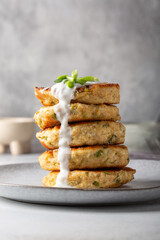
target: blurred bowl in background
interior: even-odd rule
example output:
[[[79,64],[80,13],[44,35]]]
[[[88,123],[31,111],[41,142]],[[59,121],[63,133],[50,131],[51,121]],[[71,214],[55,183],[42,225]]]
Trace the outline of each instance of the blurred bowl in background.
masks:
[[[159,139],[160,137],[160,123],[158,122],[145,122],[143,123],[124,123],[124,124],[126,128],[126,132],[125,143],[131,153],[142,152],[146,153],[151,152],[150,146],[149,146],[148,142],[153,140],[155,139]]]
[[[34,132],[35,124],[33,119],[32,118],[10,117],[12,118],[7,117],[5,118],[0,118],[0,153],[4,153],[6,151],[6,147],[9,145],[11,153],[14,155],[22,154],[25,153],[29,153],[31,150],[31,141],[34,136]]]

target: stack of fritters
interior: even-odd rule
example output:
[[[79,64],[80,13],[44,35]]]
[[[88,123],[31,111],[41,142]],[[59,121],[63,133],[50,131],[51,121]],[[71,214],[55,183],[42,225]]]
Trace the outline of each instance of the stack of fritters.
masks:
[[[130,181],[134,178],[135,169],[125,167],[129,161],[128,149],[123,145],[116,145],[119,144],[123,144],[125,139],[125,127],[120,123],[115,121],[120,121],[119,109],[115,106],[109,104],[118,104],[120,100],[119,89],[119,84],[97,83],[99,84],[88,85],[77,87],[74,94],[74,98],[71,102],[71,108],[69,118],[69,124],[72,132],[70,145],[71,149],[71,153],[69,161],[69,167],[70,171],[68,175],[68,184],[77,188],[102,188],[117,187]],[[51,187],[55,185],[57,176],[60,169],[60,164],[58,161],[58,149],[59,137],[60,123],[57,119],[54,110],[54,105],[58,103],[58,100],[52,95],[50,87],[46,89],[35,87],[35,95],[45,107],[42,107],[34,116],[35,121],[42,130],[36,135],[39,140],[49,151],[44,152],[39,158],[39,162],[42,168],[51,172],[47,176],[43,178],[43,185]]]

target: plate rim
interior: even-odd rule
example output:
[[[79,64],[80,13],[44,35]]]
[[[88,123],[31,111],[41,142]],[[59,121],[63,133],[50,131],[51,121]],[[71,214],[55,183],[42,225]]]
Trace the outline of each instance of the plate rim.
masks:
[[[120,187],[115,188],[99,189],[93,189],[81,188],[77,188],[71,187],[73,188],[67,187],[69,188],[59,187],[50,187],[40,186],[32,185],[20,184],[8,183],[0,182],[0,186],[5,187],[3,186],[12,187],[26,188],[39,189],[54,190],[60,190],[64,191],[69,190],[76,191],[74,190],[79,191],[89,192],[92,191],[110,192],[125,191],[142,191],[156,189],[160,188],[160,185],[151,187],[133,188],[134,189],[126,188],[118,188]],[[34,161],[33,162],[17,163],[12,163],[0,165],[0,168],[3,167],[11,166],[28,165],[38,164],[38,162]],[[157,162],[157,160],[153,159],[149,160],[152,161]],[[135,160],[139,160],[137,159],[133,159],[133,161]],[[146,159],[140,159],[140,160],[144,160]],[[148,160],[148,159],[146,160],[147,162]]]
[[[118,188],[119,187],[115,188],[99,189],[95,189],[79,188],[67,188],[51,187],[40,186],[30,185],[15,184],[9,183],[1,183],[0,181],[0,187],[2,186],[13,187],[26,188],[39,189],[62,190],[62,191],[69,190],[76,191],[74,190],[79,191],[96,191],[109,192],[126,191],[142,191],[156,189],[160,188],[160,185],[158,186],[142,188],[137,188],[129,189],[131,188],[126,189]]]

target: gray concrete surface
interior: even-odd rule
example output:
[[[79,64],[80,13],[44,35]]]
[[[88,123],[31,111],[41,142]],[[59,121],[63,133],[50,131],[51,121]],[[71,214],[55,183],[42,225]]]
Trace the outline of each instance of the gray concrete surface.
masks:
[[[0,116],[33,116],[34,112],[40,107],[40,103],[35,99],[33,90],[34,86],[48,86],[52,84],[57,75],[70,72],[77,67],[81,76],[88,75],[98,76],[100,80],[119,83],[121,87],[121,103],[119,106],[123,121],[137,121],[155,120],[160,110],[160,29],[160,0],[111,0],[80,0],[44,0],[1,0],[0,5]]]
[[[6,199],[0,197],[0,239],[5,240],[36,240],[34,239],[43,240],[59,240],[63,239],[68,240],[98,240],[96,239],[105,240],[135,240],[139,239],[144,240],[160,240],[160,235],[159,221],[160,217],[160,201],[151,202],[142,204],[109,206],[104,206],[100,207],[94,206],[83,207],[65,206],[51,206],[36,204],[32,204],[13,201]],[[7,154],[0,156],[0,167],[4,164],[30,162],[38,156],[34,154],[17,156],[11,156]]]

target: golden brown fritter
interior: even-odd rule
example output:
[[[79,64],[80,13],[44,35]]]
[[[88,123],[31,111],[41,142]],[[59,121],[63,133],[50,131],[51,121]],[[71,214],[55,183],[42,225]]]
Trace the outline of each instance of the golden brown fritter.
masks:
[[[77,87],[74,94],[74,99],[70,102],[76,102],[90,104],[105,104],[103,103],[110,104],[118,104],[120,100],[120,96],[119,91],[120,88],[118,84],[104,83],[98,83],[96,84],[86,85],[79,87]],[[53,96],[51,92],[51,88],[35,87],[35,94],[36,96],[44,106],[49,106],[57,104],[60,101]]]
[[[89,121],[101,120],[105,120],[118,121],[121,119],[119,114],[119,110],[116,106],[103,104],[99,105],[88,104],[74,103],[75,104],[71,104],[71,108],[69,118],[69,122]],[[54,111],[54,106],[49,106],[47,107],[43,107],[39,109],[40,110],[36,112],[34,116],[35,121],[41,129],[45,129],[56,125],[60,125],[60,123],[57,119],[56,117],[56,113]]]
[[[84,122],[72,124],[69,124],[71,128],[72,133],[71,134],[71,139],[70,146],[72,147],[79,146],[92,145],[113,144],[120,144],[124,143],[125,137],[125,128],[121,123],[109,121],[98,121],[96,122]],[[59,138],[59,134],[60,126],[56,126],[53,128],[49,128],[37,133],[36,136],[38,138],[42,145],[43,145],[48,149],[53,149],[58,148]]]
[[[71,148],[71,154],[69,160],[69,168],[70,170],[83,169],[90,169],[109,168],[113,168],[118,167],[116,168],[124,167],[128,164],[129,160],[128,148],[123,145],[104,145],[102,146],[81,147],[77,148]],[[52,151],[47,151],[43,153],[39,156],[39,161],[40,165],[44,170],[51,171],[59,171],[60,169],[60,164],[58,161],[58,149],[56,149]]]
[[[96,171],[92,170],[93,171],[79,170],[70,171],[68,175],[68,184],[73,187],[77,188],[96,189],[105,188],[103,189],[109,188],[113,188],[118,187],[129,182],[133,179],[134,179],[134,173],[137,172],[133,169],[125,167],[126,168],[116,169],[108,169]],[[56,179],[59,172],[51,172],[46,176],[44,177],[42,181],[44,186],[49,187],[54,187],[55,183],[56,183]]]

